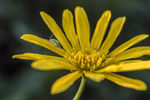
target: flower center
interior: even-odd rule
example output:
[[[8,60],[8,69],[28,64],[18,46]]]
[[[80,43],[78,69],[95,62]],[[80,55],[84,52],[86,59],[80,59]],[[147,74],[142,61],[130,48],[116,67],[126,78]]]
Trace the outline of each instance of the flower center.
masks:
[[[78,64],[82,70],[94,71],[99,68],[100,68],[101,65],[103,60],[105,59],[105,55],[100,52],[97,51],[92,49],[83,49],[85,50],[76,51],[78,52],[73,52],[68,56],[67,57],[68,60],[72,62],[74,62]]]

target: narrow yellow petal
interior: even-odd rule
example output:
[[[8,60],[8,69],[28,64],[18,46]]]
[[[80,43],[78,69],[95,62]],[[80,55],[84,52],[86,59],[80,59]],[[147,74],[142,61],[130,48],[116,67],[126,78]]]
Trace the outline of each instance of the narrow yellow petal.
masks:
[[[117,65],[121,63],[130,63],[142,61],[144,60],[123,60],[125,61],[121,61],[110,63],[112,64],[116,64]],[[110,64],[109,63],[109,65],[110,65]]]
[[[114,56],[124,51],[130,47],[134,45],[148,37],[150,35],[144,34],[140,34],[142,35],[139,35],[135,37],[124,43],[111,52],[108,56]]]
[[[110,62],[115,62],[123,60],[136,58],[140,57],[144,55],[150,55],[150,46],[145,46],[141,47],[135,47],[125,51],[115,56]]]
[[[55,36],[65,50],[70,50],[71,48],[71,47],[63,32],[62,31],[56,23],[52,17],[45,13],[46,12],[41,11],[40,13],[42,18],[43,18],[44,21]]]
[[[79,7],[76,7],[75,10],[75,14],[76,28],[77,32],[81,47],[84,48],[88,48],[90,44],[90,27],[87,15],[86,14],[86,13],[83,8]]]
[[[53,59],[47,59],[43,60],[39,60],[32,63],[32,68],[34,68],[40,70],[63,70],[61,69],[65,70],[63,69],[68,70],[78,70],[78,67],[76,65],[68,63],[68,62],[62,59],[63,60],[59,60],[55,59],[57,60]]]
[[[106,31],[109,21],[111,17],[111,12],[108,10],[104,12],[101,17],[98,21],[93,35],[91,42],[91,48],[98,49],[99,49],[99,48],[101,44]]]
[[[51,90],[51,94],[54,94],[52,95],[57,94],[63,92],[69,88],[74,82],[82,76],[82,73],[78,71],[71,73],[64,76],[55,81],[53,85],[52,86]]]
[[[107,74],[105,74],[105,77],[109,80],[119,85],[127,88],[131,88],[139,91],[143,91],[147,90],[147,87],[145,83],[140,80],[129,78],[119,75],[111,73]]]
[[[132,63],[132,61],[125,63],[127,62],[120,62],[119,64],[115,64],[109,65],[106,67],[102,69],[97,71],[98,72],[119,72],[134,71],[148,69],[150,69],[150,60],[146,61],[133,61]]]
[[[90,72],[85,71],[84,74],[87,78],[89,78],[94,81],[96,82],[100,82],[101,81],[105,79],[103,78],[105,78],[103,74],[96,73]]]
[[[73,48],[78,49],[80,48],[78,38],[75,31],[74,23],[73,16],[71,12],[71,10],[70,12],[67,8],[67,10],[64,10],[62,18],[62,25],[65,33],[68,39],[71,43],[73,47]]]
[[[102,45],[103,46],[99,49],[105,53],[107,53],[113,44],[120,33],[122,29],[125,22],[125,19],[127,18],[123,17],[119,17],[121,18],[117,18],[112,24],[110,30],[106,39]]]
[[[25,34],[20,38],[31,43],[33,43],[37,45],[41,46],[50,50],[62,56],[64,56],[66,52],[64,50],[57,47],[53,44],[51,43],[47,40],[34,35],[29,34]]]
[[[21,54],[13,55],[12,59],[13,58],[21,59],[28,60],[37,60],[50,59],[60,60],[64,58],[62,58],[54,56],[45,55],[33,53],[23,53],[25,54]]]

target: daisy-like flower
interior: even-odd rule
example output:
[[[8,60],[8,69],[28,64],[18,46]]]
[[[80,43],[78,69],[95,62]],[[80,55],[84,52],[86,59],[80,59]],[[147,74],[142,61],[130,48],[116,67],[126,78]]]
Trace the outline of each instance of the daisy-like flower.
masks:
[[[122,44],[111,52],[109,50],[113,44],[120,33],[122,29],[126,19],[126,17],[120,17],[114,20],[111,25],[109,32],[105,40],[103,40],[107,27],[111,17],[111,12],[108,10],[104,12],[98,21],[92,37],[90,41],[90,27],[87,15],[83,8],[79,7],[75,7],[75,27],[74,24],[74,19],[72,13],[68,9],[63,11],[62,18],[62,24],[64,32],[62,31],[51,16],[42,11],[40,13],[44,21],[49,28],[60,43],[61,47],[56,46],[56,45],[48,40],[39,37],[34,35],[28,34],[24,35],[20,38],[26,41],[41,46],[50,50],[58,54],[61,57],[31,53],[27,53],[14,55],[13,58],[23,59],[28,60],[33,60],[32,67],[33,68],[41,70],[69,70],[70,73],[58,79],[52,86],[51,90],[51,94],[57,94],[62,92],[66,90],[78,79],[82,76],[82,83],[84,83],[85,78],[88,78],[96,82],[99,82],[105,79],[107,79],[121,86],[141,91],[148,89],[145,83],[139,80],[130,78],[116,74],[116,72],[123,72],[150,69],[150,60],[146,61],[138,60],[133,60],[144,55],[150,55],[150,46],[144,46],[129,48],[132,46],[143,40],[149,36],[146,34],[142,34],[134,37],[126,42]],[[82,90],[83,84],[80,84],[80,90]]]

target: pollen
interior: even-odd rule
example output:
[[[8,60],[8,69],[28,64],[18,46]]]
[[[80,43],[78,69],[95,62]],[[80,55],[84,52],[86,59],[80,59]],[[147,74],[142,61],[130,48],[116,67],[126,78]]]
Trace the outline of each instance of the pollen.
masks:
[[[83,49],[85,50],[81,50],[76,52],[72,52],[70,55],[66,56],[67,57],[65,58],[71,62],[77,63],[79,65],[80,69],[85,70],[91,71],[95,71],[96,69],[100,68],[102,63],[105,58],[105,55],[98,51],[91,49]]]

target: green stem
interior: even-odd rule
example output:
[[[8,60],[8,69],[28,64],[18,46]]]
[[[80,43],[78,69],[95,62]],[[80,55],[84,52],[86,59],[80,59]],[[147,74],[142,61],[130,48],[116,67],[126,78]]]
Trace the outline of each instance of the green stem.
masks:
[[[78,90],[76,94],[73,99],[74,100],[79,100],[80,97],[82,93],[85,86],[86,79],[85,76],[82,76],[82,79]]]

